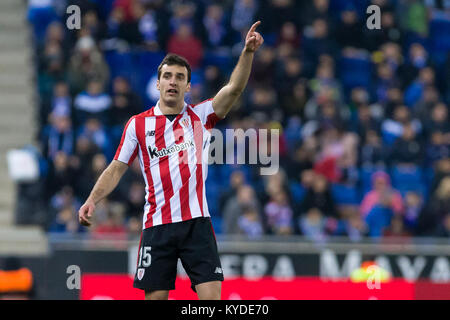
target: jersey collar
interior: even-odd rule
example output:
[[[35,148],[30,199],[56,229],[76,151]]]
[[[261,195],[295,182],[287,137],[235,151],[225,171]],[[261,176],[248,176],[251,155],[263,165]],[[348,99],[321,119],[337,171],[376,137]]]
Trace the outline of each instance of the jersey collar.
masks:
[[[164,115],[160,109],[159,104],[160,100],[158,100],[154,108],[154,114],[157,115]],[[181,114],[185,112],[187,107],[187,103],[185,101],[184,104],[182,111],[179,113]]]

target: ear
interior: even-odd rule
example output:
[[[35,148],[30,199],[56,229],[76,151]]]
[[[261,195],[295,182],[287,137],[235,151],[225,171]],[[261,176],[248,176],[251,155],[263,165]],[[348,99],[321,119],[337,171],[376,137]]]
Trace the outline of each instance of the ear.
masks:
[[[191,83],[190,81],[187,85],[186,90],[186,92],[190,92],[191,88]]]
[[[156,83],[156,87],[159,92],[160,89],[160,83],[159,78]]]

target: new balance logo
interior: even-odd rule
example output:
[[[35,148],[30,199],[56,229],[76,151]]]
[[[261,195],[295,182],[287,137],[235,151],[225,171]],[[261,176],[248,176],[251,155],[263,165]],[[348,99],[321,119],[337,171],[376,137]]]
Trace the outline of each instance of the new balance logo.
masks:
[[[183,151],[189,148],[194,147],[194,145],[193,141],[188,141],[178,144],[176,144],[169,148],[163,148],[159,150],[156,148],[152,148],[150,145],[148,148],[150,155],[151,159],[170,155],[174,153],[179,153],[177,152]]]
[[[150,136],[154,136],[155,135],[155,131],[153,130],[149,131],[146,132],[146,137]]]
[[[218,267],[217,266],[214,272],[214,273],[218,273],[221,274],[222,272],[222,268]]]

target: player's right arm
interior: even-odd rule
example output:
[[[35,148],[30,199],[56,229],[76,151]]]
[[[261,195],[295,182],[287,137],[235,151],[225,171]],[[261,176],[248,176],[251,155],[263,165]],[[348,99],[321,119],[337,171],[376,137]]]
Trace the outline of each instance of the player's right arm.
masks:
[[[121,178],[133,161],[137,154],[138,142],[136,136],[135,121],[135,117],[132,117],[126,125],[118,148],[113,160],[100,176],[86,201],[79,210],[79,223],[85,226],[91,226],[91,219],[97,203],[101,200],[106,197],[112,192],[119,182]]]
[[[107,168],[103,172],[98,179],[85,203],[81,207],[79,210],[79,221],[81,225],[87,226],[91,226],[91,219],[97,203],[109,195],[114,189],[117,185],[121,178],[128,168],[127,164],[117,160],[113,160]]]

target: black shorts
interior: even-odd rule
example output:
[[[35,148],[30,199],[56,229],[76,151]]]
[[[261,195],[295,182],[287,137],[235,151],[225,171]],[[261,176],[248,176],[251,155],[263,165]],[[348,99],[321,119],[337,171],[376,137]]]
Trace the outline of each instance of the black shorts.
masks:
[[[223,274],[212,224],[210,218],[202,217],[181,222],[159,225],[143,230],[138,255],[137,267],[133,287],[147,291],[164,290],[171,290],[175,289],[175,282],[177,274],[177,268],[178,258],[180,258],[182,265],[191,281],[191,287],[195,292],[195,286],[201,283],[212,281],[223,281]]]

